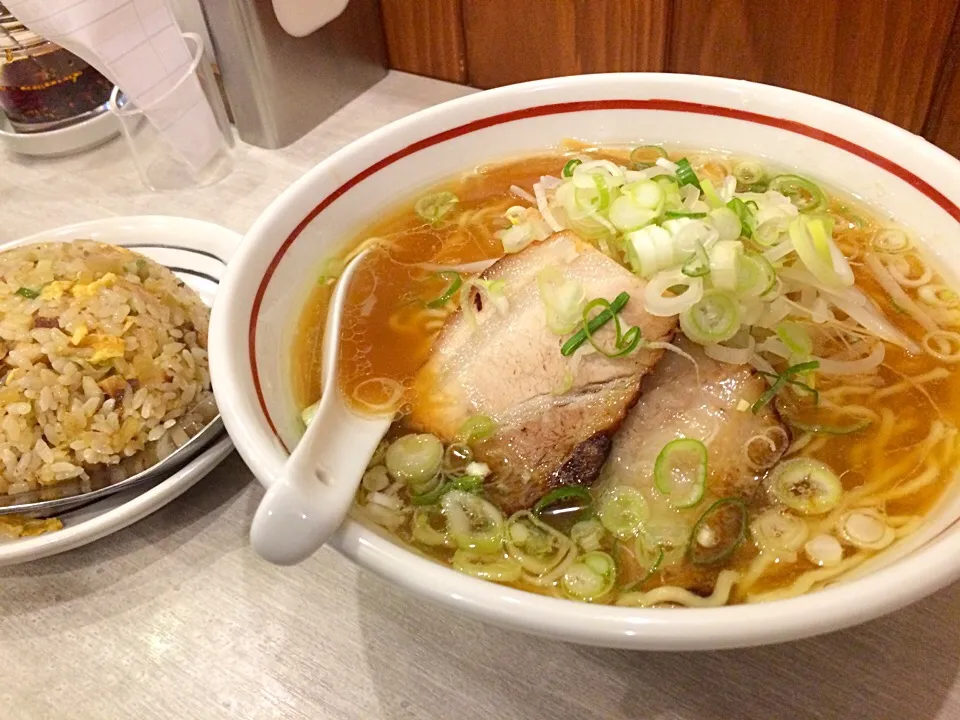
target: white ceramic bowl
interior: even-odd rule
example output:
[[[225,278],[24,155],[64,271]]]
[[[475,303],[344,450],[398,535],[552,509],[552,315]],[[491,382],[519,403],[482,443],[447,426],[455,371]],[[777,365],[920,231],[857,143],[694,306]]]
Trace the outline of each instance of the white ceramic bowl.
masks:
[[[549,148],[570,137],[601,143],[664,143],[765,157],[852,192],[919,232],[948,267],[959,274],[960,163],[925,140],[869,115],[815,97],[759,84],[696,76],[617,73],[546,80],[476,94],[417,113],[358,140],[321,163],[276,200],[253,226],[229,267],[212,315],[211,360],[218,402],[237,449],[265,487],[274,482],[301,432],[289,382],[290,348],[294,327],[321,263],[395,202],[437,181],[477,165]],[[911,603],[960,577],[960,509],[952,498],[912,540],[875,560],[870,571],[821,591],[786,601],[708,609],[633,609],[590,605],[543,597],[475,579],[416,556],[374,530],[348,520],[332,542],[348,558],[423,597],[503,626],[582,643],[642,649],[710,649],[771,643],[813,635],[858,623]]]

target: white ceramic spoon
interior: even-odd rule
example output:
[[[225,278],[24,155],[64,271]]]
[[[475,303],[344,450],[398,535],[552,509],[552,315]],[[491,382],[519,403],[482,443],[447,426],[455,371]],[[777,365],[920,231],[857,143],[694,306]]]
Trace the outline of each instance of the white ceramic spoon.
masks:
[[[313,419],[285,465],[282,477],[268,489],[254,516],[250,536],[253,547],[264,559],[279,565],[291,565],[306,559],[321,547],[345,519],[369,461],[390,425],[393,416],[361,416],[348,407],[339,388],[337,376],[342,317],[350,283],[358,266],[366,255],[365,251],[352,260],[341,275],[330,303],[324,337],[321,374],[322,396]]]

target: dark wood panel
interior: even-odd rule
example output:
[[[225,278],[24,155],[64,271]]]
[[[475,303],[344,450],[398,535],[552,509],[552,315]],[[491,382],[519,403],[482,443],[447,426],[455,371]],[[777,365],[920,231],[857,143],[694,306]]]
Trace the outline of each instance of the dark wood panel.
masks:
[[[381,0],[381,8],[390,66],[396,69],[459,83],[466,83],[466,75],[461,0]]]
[[[486,88],[541,78],[583,73],[644,70],[653,71],[663,70],[667,28],[667,0],[463,0],[463,4],[468,80],[471,85]]]
[[[922,129],[958,0],[731,0],[674,0],[667,62],[671,71],[710,74],[754,80],[779,85],[830,98],[873,113],[916,132]]]
[[[954,21],[935,88],[931,105],[923,131],[924,137],[960,159],[960,9],[958,9]]]

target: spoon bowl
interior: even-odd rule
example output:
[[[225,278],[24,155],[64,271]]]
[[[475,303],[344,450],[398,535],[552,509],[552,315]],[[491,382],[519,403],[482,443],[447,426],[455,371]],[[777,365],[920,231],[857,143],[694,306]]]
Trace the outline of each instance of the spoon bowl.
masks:
[[[281,477],[269,487],[255,514],[250,535],[253,547],[260,556],[277,565],[292,565],[306,559],[323,545],[346,518],[364,471],[377,447],[390,426],[394,415],[367,416],[358,414],[348,406],[336,381],[343,313],[351,280],[369,250],[357,255],[346,267],[340,278],[330,303],[324,335],[321,374],[323,393],[314,416],[284,467]]]

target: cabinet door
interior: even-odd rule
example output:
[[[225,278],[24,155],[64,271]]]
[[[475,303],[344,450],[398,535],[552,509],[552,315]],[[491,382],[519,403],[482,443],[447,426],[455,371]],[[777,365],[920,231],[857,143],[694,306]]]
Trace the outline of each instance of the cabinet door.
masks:
[[[915,132],[922,130],[958,1],[952,0],[712,0],[676,0],[671,3],[672,14],[667,66],[671,71],[728,76],[779,85],[833,99],[877,115]]]

